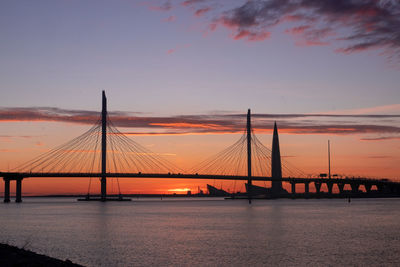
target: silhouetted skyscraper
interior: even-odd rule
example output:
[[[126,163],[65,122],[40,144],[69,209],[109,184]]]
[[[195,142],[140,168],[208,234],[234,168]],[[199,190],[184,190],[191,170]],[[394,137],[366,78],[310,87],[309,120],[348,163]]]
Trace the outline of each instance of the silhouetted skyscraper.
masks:
[[[271,177],[281,179],[277,181],[272,181],[272,189],[273,193],[281,193],[282,191],[282,175],[281,158],[280,153],[279,140],[277,126],[276,121],[274,125],[273,138],[272,147],[271,168]]]

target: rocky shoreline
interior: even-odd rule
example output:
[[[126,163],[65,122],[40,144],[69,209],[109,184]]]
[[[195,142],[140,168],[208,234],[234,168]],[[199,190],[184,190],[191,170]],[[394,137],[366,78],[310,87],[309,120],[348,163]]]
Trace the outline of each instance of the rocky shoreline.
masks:
[[[72,263],[69,259],[64,261],[47,256],[38,254],[27,250],[5,244],[0,244],[0,266],[7,267],[15,267],[19,266],[36,267],[42,266],[47,267],[47,266],[66,267],[82,267],[82,265]]]

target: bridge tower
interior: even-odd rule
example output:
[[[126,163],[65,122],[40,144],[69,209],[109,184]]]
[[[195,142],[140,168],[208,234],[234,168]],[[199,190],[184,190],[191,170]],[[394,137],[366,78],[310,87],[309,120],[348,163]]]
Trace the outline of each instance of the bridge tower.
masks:
[[[107,162],[106,158],[107,152],[106,153],[107,145],[107,101],[104,89],[102,92],[102,136],[101,157],[101,201],[106,201],[107,196],[106,179],[106,162]]]
[[[282,191],[282,173],[281,158],[280,153],[279,140],[277,126],[276,122],[275,121],[274,126],[273,137],[271,159],[271,177],[276,180],[272,180],[272,190],[273,194],[280,194]]]
[[[247,191],[249,204],[251,204],[252,199],[252,195],[251,191],[252,187],[252,173],[251,164],[252,166],[251,159],[251,115],[251,111],[252,110],[248,109],[247,118],[247,124],[246,128],[247,134],[247,160],[248,178],[248,182]]]

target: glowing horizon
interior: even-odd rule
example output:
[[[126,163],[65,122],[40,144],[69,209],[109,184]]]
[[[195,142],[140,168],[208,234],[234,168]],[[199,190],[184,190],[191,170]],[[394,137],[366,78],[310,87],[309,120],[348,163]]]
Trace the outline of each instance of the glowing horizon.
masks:
[[[155,179],[150,179],[151,181],[141,181],[137,179],[131,181],[124,179],[120,179],[120,183],[125,185],[121,191],[126,194],[133,193],[180,193],[190,191],[196,191],[199,186],[201,186],[201,190],[205,191],[205,184],[212,182],[207,180],[191,181],[175,179],[170,181]],[[42,190],[37,190],[35,184],[57,184],[57,181],[51,181],[47,178],[31,178],[24,181],[24,188],[26,188],[26,195],[73,194],[84,194],[83,187],[84,182],[75,180],[67,183],[65,178],[58,179],[65,182],[61,190],[55,187],[41,186]],[[228,191],[244,191],[244,182],[237,181],[239,190],[234,188],[231,181],[221,181],[220,187]],[[338,172],[344,176],[358,176],[357,172],[361,175],[366,175],[361,170],[366,167],[358,167],[356,163],[352,168],[347,169],[348,173],[344,172]],[[65,151],[65,153],[100,153],[100,150],[81,150],[77,149]],[[179,153],[163,152],[146,152],[150,155],[161,155],[165,156],[178,157]],[[279,131],[282,141],[282,136],[292,136],[298,140],[299,133],[285,130],[283,134]],[[318,133],[309,133],[305,134],[300,134],[300,136],[325,136],[330,134]],[[377,136],[373,141],[387,142],[393,139],[380,139]],[[301,164],[296,167],[303,168],[302,164],[307,165],[311,163],[306,163],[301,159],[296,161]],[[97,189],[97,191],[92,189],[92,194],[96,194],[99,186],[92,182],[92,187]],[[294,157],[285,153],[281,157],[286,160]],[[389,171],[389,175],[380,177],[383,178],[389,177],[392,178],[398,178],[394,172],[391,176]],[[122,153],[117,151],[108,149],[108,153]],[[270,130],[265,130],[255,133],[270,133]],[[240,134],[229,132],[228,135],[240,136]],[[334,163],[343,160],[333,157]],[[195,137],[198,133],[186,133]],[[222,135],[219,131],[218,133],[209,133],[213,135]],[[347,134],[338,134],[342,139]],[[281,142],[281,147],[285,148],[287,145]],[[359,138],[359,142],[365,142],[363,138]],[[22,139],[31,139],[23,135]],[[111,194],[116,192],[110,188]],[[313,172],[314,177],[319,172]],[[136,154],[144,155],[147,153],[137,153]],[[88,183],[88,179],[81,179]],[[289,189],[288,184],[283,186]],[[163,186],[155,186],[156,183]],[[77,186],[73,185],[76,183],[80,184]],[[378,155],[375,159],[380,159]],[[153,186],[148,186],[149,182]],[[182,186],[177,188],[177,184]],[[11,193],[15,192],[12,188]],[[331,132],[330,137],[333,137]],[[4,156],[5,151],[2,151]],[[13,138],[9,136],[6,138]],[[382,159],[388,158],[382,157]]]

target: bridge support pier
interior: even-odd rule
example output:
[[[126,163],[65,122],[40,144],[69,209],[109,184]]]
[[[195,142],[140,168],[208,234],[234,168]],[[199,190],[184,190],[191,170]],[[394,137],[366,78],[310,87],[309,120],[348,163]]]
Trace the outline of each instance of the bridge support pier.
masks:
[[[359,192],[359,188],[360,184],[356,183],[352,183],[350,184],[352,192],[353,193],[357,193]]]
[[[10,179],[8,178],[3,178],[5,187],[4,188],[4,203],[9,203],[10,201]]]
[[[309,182],[305,182],[305,191],[304,191],[307,196],[308,196],[309,192]]]
[[[377,184],[376,186],[379,192],[382,193],[384,192],[385,188],[386,187],[382,184]]]
[[[396,193],[396,189],[394,185],[388,185],[389,192],[392,193]]]
[[[342,194],[344,193],[344,188],[345,184],[343,183],[337,183],[338,189],[339,189],[339,193]]]
[[[291,191],[292,195],[296,194],[296,183],[295,182],[291,182]]]
[[[368,192],[368,194],[371,193],[371,191],[372,185],[370,184],[364,184],[364,186],[367,194]]]
[[[103,177],[101,179],[101,201],[106,201],[107,196],[106,185],[106,179],[107,178]]]
[[[327,182],[326,184],[328,189],[328,192],[331,196],[333,193],[333,183],[331,182]]]
[[[320,194],[321,184],[321,182],[314,182],[314,184],[316,191],[317,194]]]
[[[24,178],[20,178],[20,177],[16,179],[16,198],[15,202],[17,203],[21,203],[22,201],[22,179]]]

